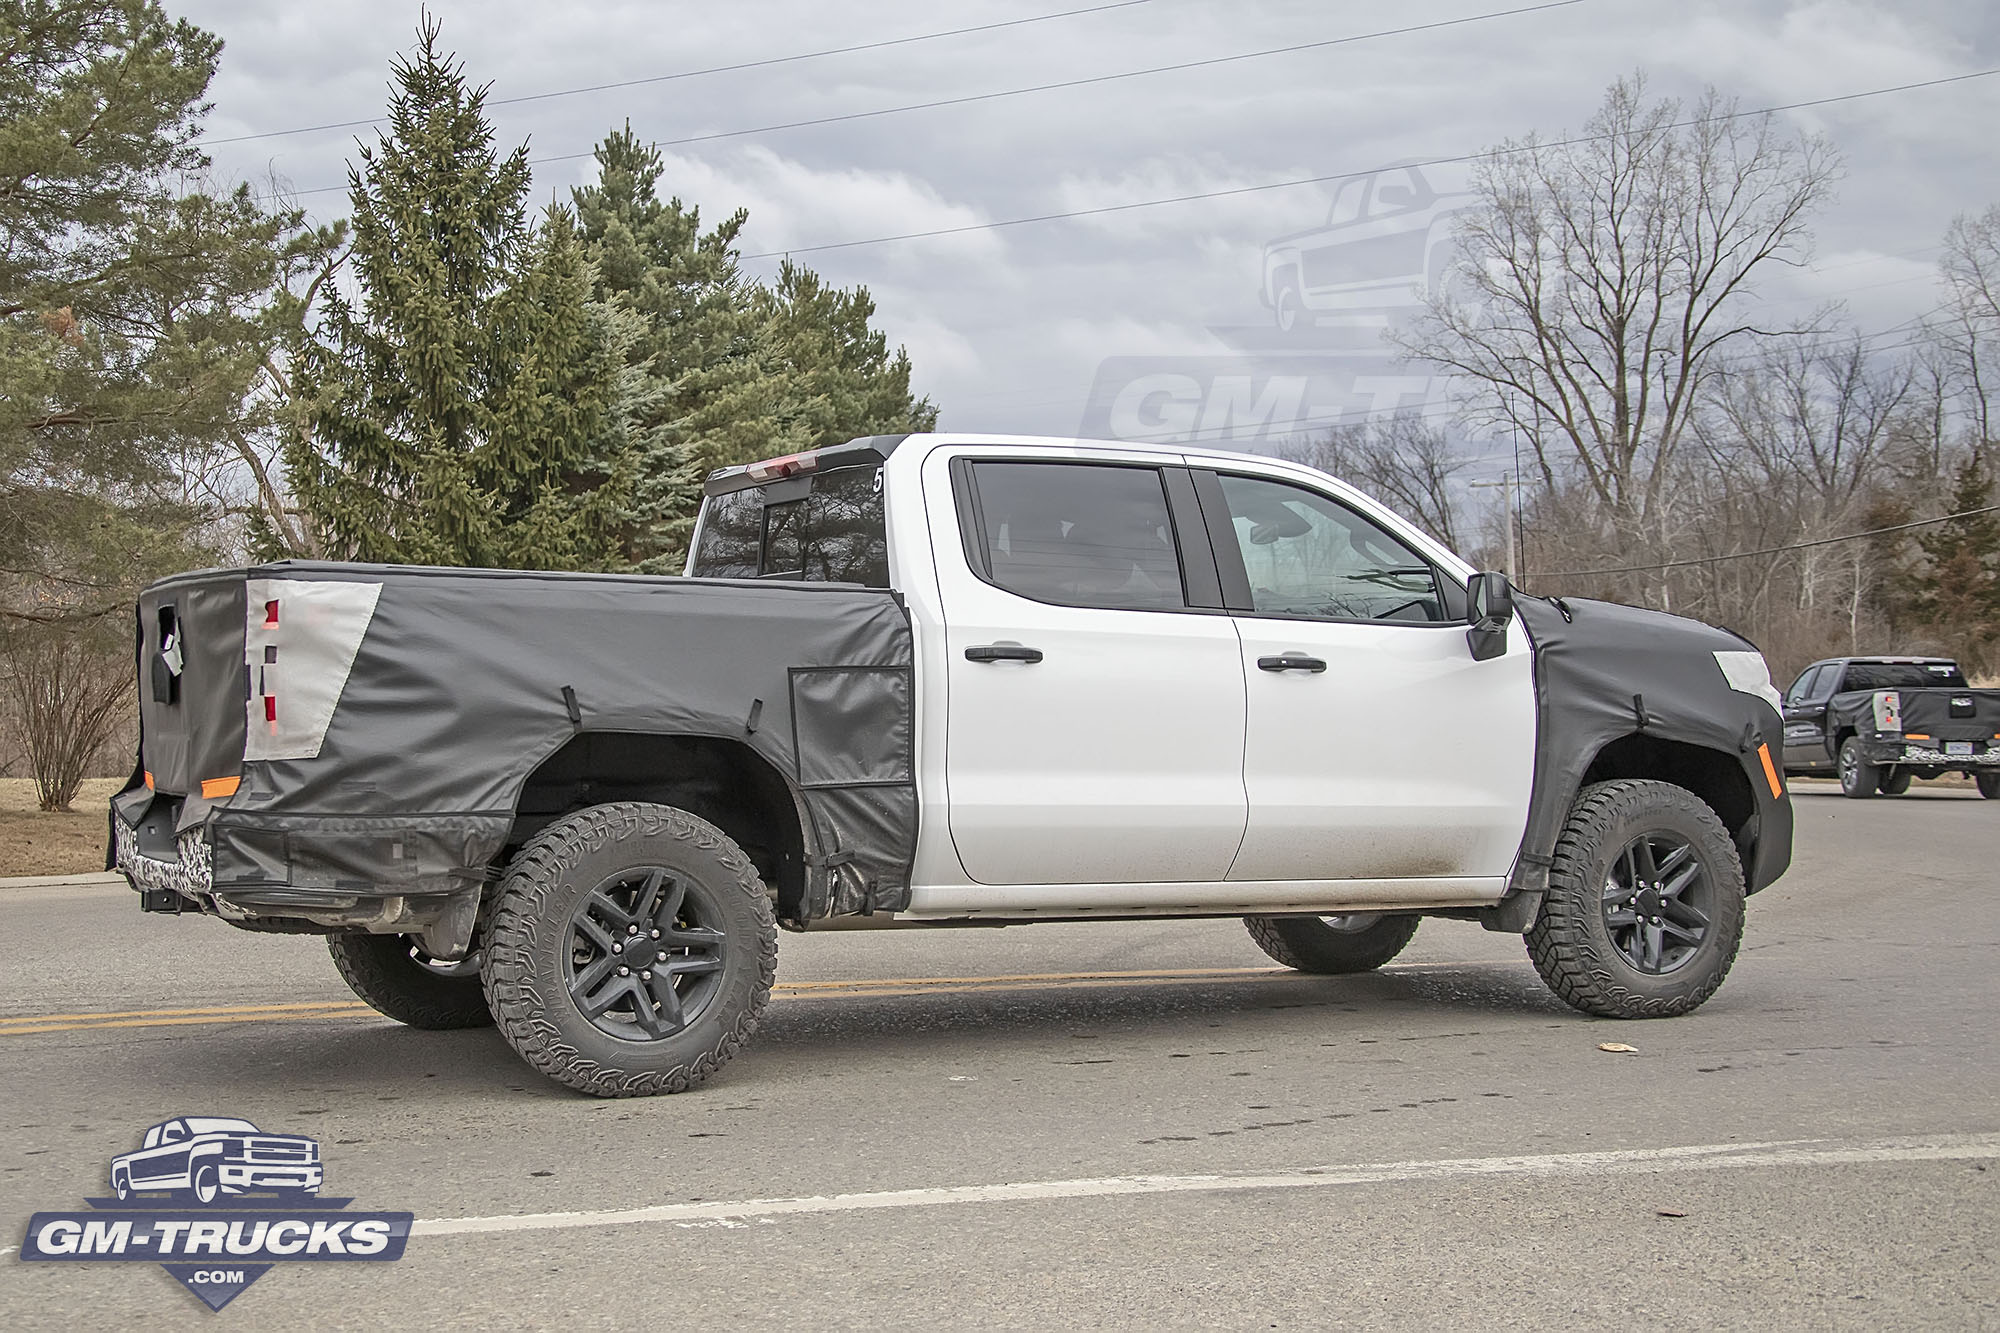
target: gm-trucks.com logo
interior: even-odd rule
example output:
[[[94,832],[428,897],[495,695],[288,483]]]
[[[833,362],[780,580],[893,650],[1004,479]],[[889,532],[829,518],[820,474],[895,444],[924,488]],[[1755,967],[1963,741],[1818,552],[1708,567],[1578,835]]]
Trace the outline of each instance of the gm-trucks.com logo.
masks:
[[[412,1212],[347,1212],[351,1199],[318,1197],[324,1174],[318,1143],[307,1137],[264,1132],[245,1119],[184,1115],[148,1128],[138,1149],[113,1158],[108,1175],[113,1197],[86,1199],[90,1212],[39,1212],[31,1218],[19,1255],[24,1262],[157,1262],[213,1310],[219,1310],[278,1262],[388,1262],[402,1258],[413,1218]]]

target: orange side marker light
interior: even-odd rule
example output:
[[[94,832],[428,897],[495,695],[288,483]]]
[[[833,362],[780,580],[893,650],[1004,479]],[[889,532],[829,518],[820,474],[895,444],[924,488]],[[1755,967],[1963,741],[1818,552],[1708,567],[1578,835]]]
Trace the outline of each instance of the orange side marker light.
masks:
[[[219,778],[205,779],[201,781],[201,796],[206,799],[215,799],[232,796],[237,792],[241,782],[240,775]]]
[[[1760,743],[1757,752],[1773,798],[1782,798],[1784,792],[1778,773],[1774,764],[1767,744]]]

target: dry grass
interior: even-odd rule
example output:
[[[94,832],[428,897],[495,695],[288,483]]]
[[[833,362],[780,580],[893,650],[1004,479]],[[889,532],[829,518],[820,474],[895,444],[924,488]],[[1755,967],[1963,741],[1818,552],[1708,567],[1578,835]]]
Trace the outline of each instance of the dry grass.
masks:
[[[86,779],[69,813],[46,813],[38,810],[34,782],[27,778],[0,778],[0,876],[76,874],[103,870],[107,826],[106,801],[122,787],[124,779]]]

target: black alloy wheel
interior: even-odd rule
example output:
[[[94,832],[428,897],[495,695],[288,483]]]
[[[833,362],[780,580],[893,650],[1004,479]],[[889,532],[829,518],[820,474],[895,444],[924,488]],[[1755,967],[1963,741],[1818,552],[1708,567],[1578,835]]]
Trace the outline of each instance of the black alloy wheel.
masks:
[[[1843,742],[1838,755],[1838,776],[1842,794],[1851,799],[1868,799],[1878,794],[1880,771],[1877,765],[1866,761],[1861,752],[1861,743],[1858,737],[1849,737]]]
[[[718,993],[729,950],[720,908],[703,885],[664,866],[639,866],[613,873],[580,899],[570,916],[567,960],[563,978],[576,1009],[600,1032],[623,1041],[652,1041],[676,1035],[702,1015]]]
[[[1709,932],[1712,903],[1711,877],[1698,849],[1688,840],[1671,831],[1648,831],[1631,840],[1613,861],[1602,890],[1601,910],[1605,927],[1615,949],[1636,972],[1661,977],[1677,970],[1696,954]]]

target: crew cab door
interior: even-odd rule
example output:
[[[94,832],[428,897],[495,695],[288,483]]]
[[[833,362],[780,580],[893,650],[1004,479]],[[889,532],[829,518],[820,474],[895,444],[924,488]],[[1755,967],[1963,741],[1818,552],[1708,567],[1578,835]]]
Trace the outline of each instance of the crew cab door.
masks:
[[[1214,564],[1184,569],[1173,513],[1196,513],[1186,475],[1151,458],[1024,447],[1018,455],[933,453],[923,472],[947,639],[946,779],[951,837],[966,876],[983,885],[1047,885],[1222,881],[1243,834],[1246,805],[1241,772],[1245,695],[1236,631],[1217,603]]]
[[[1833,762],[1826,743],[1825,724],[1828,703],[1838,684],[1843,668],[1840,662],[1811,666],[1795,681],[1784,698],[1784,765],[1788,770],[1830,768]]]
[[[1228,874],[1231,880],[1364,880],[1501,877],[1510,872],[1525,830],[1536,742],[1535,703],[1526,635],[1515,625],[1506,655],[1475,662],[1467,643],[1463,589],[1410,543],[1353,504],[1298,482],[1265,476],[1196,471],[1195,482],[1208,522],[1226,600],[1236,614],[1248,701],[1243,770],[1249,806],[1245,838]]]

